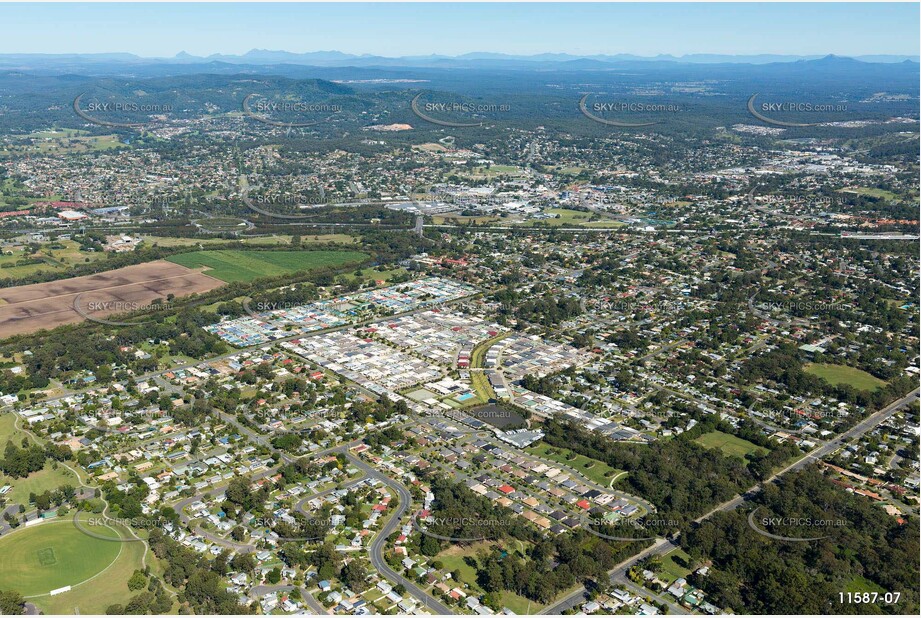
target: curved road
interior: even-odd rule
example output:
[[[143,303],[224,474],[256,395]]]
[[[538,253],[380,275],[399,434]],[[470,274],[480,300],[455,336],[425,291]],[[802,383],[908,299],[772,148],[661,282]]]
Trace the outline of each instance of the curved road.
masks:
[[[373,567],[383,576],[392,583],[403,585],[410,594],[423,602],[428,610],[441,615],[450,615],[455,614],[448,607],[414,583],[392,569],[383,558],[383,551],[387,538],[400,527],[402,518],[409,509],[413,499],[406,487],[385,475],[348,452],[347,457],[351,463],[365,472],[367,476],[378,479],[398,494],[399,500],[399,506],[375,536],[369,548],[370,559]]]

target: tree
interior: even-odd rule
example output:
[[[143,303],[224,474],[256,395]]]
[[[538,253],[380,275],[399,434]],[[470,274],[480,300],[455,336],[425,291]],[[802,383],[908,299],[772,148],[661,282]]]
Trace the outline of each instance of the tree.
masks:
[[[142,571],[135,570],[133,574],[127,583],[129,590],[133,591],[140,590],[147,585],[147,580]]]
[[[7,615],[20,615],[24,613],[25,602],[23,596],[19,593],[15,591],[0,591],[0,614]]]
[[[266,573],[266,582],[273,585],[278,583],[281,579],[281,572],[279,568],[275,567]]]

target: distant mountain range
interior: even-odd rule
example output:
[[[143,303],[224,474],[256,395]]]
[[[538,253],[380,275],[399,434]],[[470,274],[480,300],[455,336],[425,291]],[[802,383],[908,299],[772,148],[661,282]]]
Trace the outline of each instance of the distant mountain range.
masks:
[[[486,52],[476,52],[455,56],[438,55],[391,57],[349,54],[337,51],[321,51],[302,53],[255,49],[241,55],[214,54],[202,57],[181,52],[170,58],[147,58],[128,53],[72,54],[0,54],[0,68],[11,70],[70,70],[101,65],[139,66],[172,64],[195,65],[224,64],[252,66],[271,65],[293,65],[323,67],[440,68],[540,69],[597,70],[643,65],[767,64],[812,61],[836,56],[808,56],[772,54],[750,55],[694,54],[681,56],[663,55],[648,57],[627,54],[605,55],[575,55],[563,53],[548,53],[533,55],[515,55]],[[866,63],[884,63],[919,62],[919,55],[864,55],[846,59]]]

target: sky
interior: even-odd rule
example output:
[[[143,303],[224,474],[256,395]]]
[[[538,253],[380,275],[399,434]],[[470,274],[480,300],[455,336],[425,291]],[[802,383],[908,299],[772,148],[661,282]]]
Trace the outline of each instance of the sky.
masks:
[[[440,54],[453,55],[480,51],[522,54],[557,52],[588,55],[626,53],[645,56],[661,54],[683,55],[692,53],[822,55],[919,54],[919,3],[711,3],[579,4],[353,3],[319,4],[262,3],[0,4],[0,53],[82,53],[127,52],[149,57],[170,57],[181,51],[202,57],[214,53],[241,54],[255,48],[295,52],[326,51],[393,56]]]

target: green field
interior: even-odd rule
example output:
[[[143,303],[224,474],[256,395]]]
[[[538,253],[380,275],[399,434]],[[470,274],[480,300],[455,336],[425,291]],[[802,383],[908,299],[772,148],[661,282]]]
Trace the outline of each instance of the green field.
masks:
[[[5,496],[8,504],[21,504],[26,506],[28,511],[32,509],[27,504],[30,493],[40,494],[47,490],[53,490],[63,485],[70,485],[77,488],[80,484],[73,472],[60,464],[56,470],[52,468],[51,464],[46,464],[43,469],[32,473],[28,477],[15,479],[0,474],[0,486],[11,484],[14,488]]]
[[[194,246],[206,247],[212,245],[224,244],[228,242],[225,238],[205,238],[197,237],[189,238],[149,236],[144,236],[144,243],[148,245],[156,245],[161,247]],[[345,234],[310,234],[301,236],[302,244],[319,244],[324,243],[355,244],[359,238]],[[246,245],[263,246],[274,245],[291,245],[291,235],[271,235],[269,236],[260,236],[242,237],[234,241]]]
[[[18,591],[25,596],[42,595],[61,587],[79,584],[103,571],[117,558],[124,544],[96,539],[81,532],[75,527],[70,516],[8,533],[0,541],[0,581],[5,589]],[[98,534],[117,538],[118,532],[113,529],[97,526],[92,530]]]
[[[373,268],[368,268],[360,269],[362,273],[361,278],[363,281],[372,280],[376,281],[381,280],[387,282],[396,277],[406,275],[408,271],[401,267],[393,269]],[[358,278],[354,272],[344,274],[343,277],[348,280],[353,280]]]
[[[573,452],[568,449],[555,447],[541,443],[524,449],[535,456],[551,460],[566,465],[580,473],[587,478],[599,485],[608,486],[614,476],[623,472],[613,468],[602,462]]]
[[[657,572],[665,578],[670,584],[679,578],[686,578],[692,571],[677,564],[672,558],[679,556],[685,560],[689,560],[689,555],[678,547],[664,556],[663,556],[660,567]]]
[[[14,426],[18,417],[12,413],[0,414],[0,448],[4,448],[8,440],[13,440],[18,446],[24,434]]]
[[[622,227],[624,224],[618,221],[601,217],[591,212],[586,212],[563,208],[552,208],[546,210],[547,213],[559,215],[559,218],[551,219],[543,219],[532,223],[538,224],[544,224],[552,226],[576,226],[610,228]],[[597,220],[589,221],[595,216]]]
[[[431,217],[433,224],[438,225],[448,224],[455,225],[463,225],[471,223],[479,225],[480,224],[493,223],[501,220],[502,218],[488,215],[480,216],[448,215],[436,215]]]
[[[837,192],[844,193],[849,193],[881,199],[892,202],[893,201],[898,201],[898,196],[890,191],[876,188],[860,187],[853,187],[840,189]]]
[[[328,266],[338,266],[359,262],[369,257],[366,253],[351,251],[267,251],[245,250],[207,250],[171,256],[168,260],[186,267],[195,269],[205,267],[205,274],[226,282],[249,281],[264,277],[271,277]]]
[[[846,384],[860,390],[876,390],[885,386],[886,382],[864,371],[849,366],[823,363],[810,363],[803,370],[822,379],[833,385]]]
[[[749,454],[759,453],[765,454],[769,451],[748,441],[720,431],[713,431],[697,438],[693,441],[708,449],[718,448],[726,455],[745,459]]]
[[[105,252],[84,252],[79,250],[79,244],[71,240],[62,240],[42,243],[38,252],[34,254],[28,254],[22,251],[25,244],[4,247],[3,252],[0,256],[0,278],[20,278],[32,275],[40,271],[49,272],[69,270],[74,264],[90,262],[106,258]],[[15,266],[16,262],[24,258],[37,259],[38,263]]]

